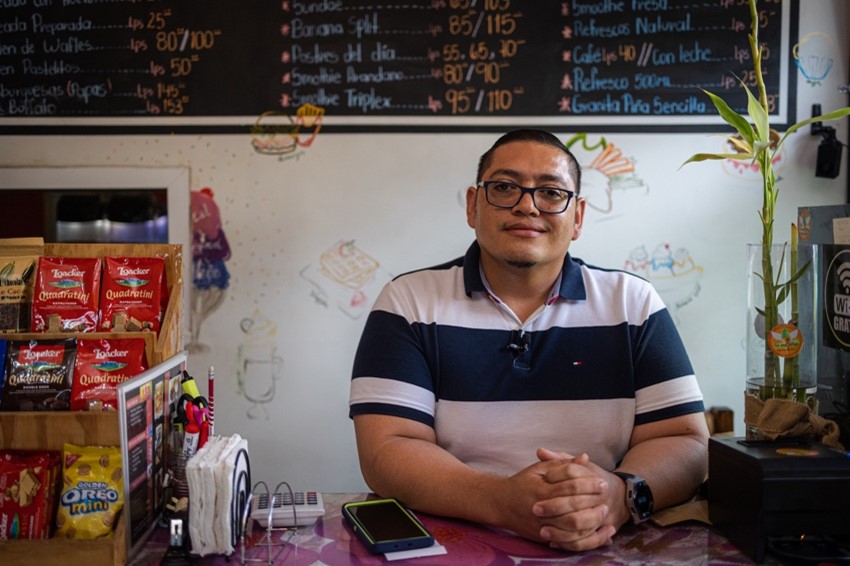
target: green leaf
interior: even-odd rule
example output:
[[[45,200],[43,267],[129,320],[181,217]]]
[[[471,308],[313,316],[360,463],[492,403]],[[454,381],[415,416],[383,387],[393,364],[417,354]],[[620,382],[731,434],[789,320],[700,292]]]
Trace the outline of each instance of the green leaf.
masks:
[[[808,260],[797,272],[792,275],[788,282],[789,284],[797,281],[801,277],[805,274],[811,263],[811,260]]]
[[[743,117],[733,111],[722,98],[708,91],[704,91],[711,99],[721,118],[738,131],[742,138],[752,145],[754,138],[754,133],[751,124]]]
[[[722,154],[700,153],[692,156],[681,165],[683,166],[692,162],[700,162],[708,160],[721,160],[730,159],[744,161],[752,159],[751,155],[737,153],[727,154]]]
[[[740,83],[746,92],[748,99],[748,112],[750,117],[755,124],[757,135],[757,139],[762,142],[767,142],[769,146],[770,136],[770,131],[768,115],[764,109],[743,81]],[[761,149],[757,149],[756,154],[760,153]]]
[[[846,107],[828,113],[822,116],[812,117],[797,123],[789,127],[777,145],[777,149],[791,133],[801,128],[816,122],[827,121],[833,121],[844,117],[850,115],[850,107]]]
[[[776,298],[776,306],[781,305],[788,296],[788,288],[784,283],[780,288]]]
[[[749,144],[743,140],[735,136],[728,136],[727,141],[736,148],[737,148],[739,153],[745,154],[751,157],[755,156],[754,155],[753,147]]]
[[[766,151],[769,152],[771,143],[770,143],[769,138],[767,141],[759,140],[755,142],[753,148],[754,158]]]

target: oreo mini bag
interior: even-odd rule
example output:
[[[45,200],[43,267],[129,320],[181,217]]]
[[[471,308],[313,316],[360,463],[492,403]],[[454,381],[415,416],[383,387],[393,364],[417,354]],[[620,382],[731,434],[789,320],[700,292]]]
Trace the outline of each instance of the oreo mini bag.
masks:
[[[123,480],[121,453],[120,447],[81,446],[65,443],[62,469],[63,479],[63,486],[56,516],[57,536],[73,539],[91,539],[109,536],[124,505]]]
[[[166,300],[165,260],[160,257],[105,257],[104,262],[104,274],[101,288],[100,311],[100,328],[105,331],[159,331],[163,312],[163,305]]]

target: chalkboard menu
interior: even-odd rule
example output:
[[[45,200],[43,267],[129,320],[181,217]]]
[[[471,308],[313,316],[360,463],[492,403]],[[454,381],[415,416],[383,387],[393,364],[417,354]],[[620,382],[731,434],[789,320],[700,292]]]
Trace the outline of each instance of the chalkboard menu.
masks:
[[[701,130],[721,123],[703,88],[720,95],[739,111],[747,106],[739,81],[754,85],[749,45],[750,13],[747,0],[686,1],[682,0],[409,0],[405,2],[349,0],[218,0],[190,1],[146,0],[0,0],[0,133],[180,130],[238,131],[272,118],[322,120],[327,131],[502,129],[515,123],[565,129],[624,131],[634,128]],[[763,68],[775,124],[793,122],[796,76],[789,70],[798,12],[797,0],[760,0],[758,8],[759,38],[765,49]]]

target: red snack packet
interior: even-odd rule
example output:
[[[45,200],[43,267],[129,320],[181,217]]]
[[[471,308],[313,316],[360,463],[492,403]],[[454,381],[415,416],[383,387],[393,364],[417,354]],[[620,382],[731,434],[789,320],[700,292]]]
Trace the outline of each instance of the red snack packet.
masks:
[[[139,374],[147,368],[145,361],[145,342],[142,338],[100,339],[79,338],[77,342],[77,353],[70,405],[71,411],[118,409],[116,393],[117,385]]]
[[[141,258],[137,257],[106,257],[104,267],[104,279],[101,287],[100,316],[100,328],[105,331],[133,331],[150,330],[156,332],[160,330],[166,284],[164,275],[165,261],[162,257]]]
[[[51,328],[65,332],[93,332],[97,330],[101,267],[101,259],[95,258],[40,257],[39,261],[32,307],[32,329],[36,332],[44,332]]]
[[[56,500],[54,496],[61,458],[59,452],[0,450],[0,540],[15,540],[22,539],[39,540],[49,538],[51,534]]]

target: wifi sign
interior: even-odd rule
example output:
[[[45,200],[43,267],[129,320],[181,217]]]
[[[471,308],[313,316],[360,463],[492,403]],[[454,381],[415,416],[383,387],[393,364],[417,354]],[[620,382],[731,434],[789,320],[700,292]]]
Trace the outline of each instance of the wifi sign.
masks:
[[[850,294],[850,262],[846,262],[839,265],[836,272],[838,276],[845,293]]]
[[[823,302],[825,312],[824,327],[826,331],[824,335],[824,344],[850,352],[850,247],[842,246],[824,246],[825,259],[828,263],[826,275]]]

